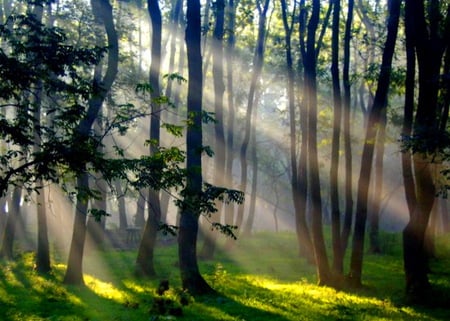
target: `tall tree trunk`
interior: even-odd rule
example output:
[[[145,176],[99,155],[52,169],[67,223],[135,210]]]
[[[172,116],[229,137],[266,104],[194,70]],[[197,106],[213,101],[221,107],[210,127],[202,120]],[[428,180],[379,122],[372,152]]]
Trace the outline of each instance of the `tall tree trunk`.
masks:
[[[362,269],[363,261],[364,239],[366,224],[368,200],[368,192],[372,168],[374,145],[381,114],[387,106],[387,99],[390,80],[390,76],[392,61],[397,35],[400,11],[401,0],[392,0],[389,4],[389,9],[388,32],[383,53],[382,62],[374,103],[370,112],[367,125],[365,140],[361,161],[361,166],[358,184],[357,204],[352,249],[349,278],[352,285],[357,286],[361,286]]]
[[[247,102],[246,121],[245,120],[244,136],[239,154],[241,167],[241,178],[239,190],[246,194],[247,184],[247,151],[249,143],[252,123],[251,122],[253,108],[256,108],[255,99],[255,93],[257,89],[258,83],[263,66],[266,29],[266,18],[270,0],[264,0],[263,7],[258,1],[257,6],[259,14],[258,31],[258,35],[255,48],[253,60],[254,69],[253,70]],[[236,226],[241,227],[243,222],[245,204],[238,205],[238,211],[236,221]]]
[[[309,180],[311,191],[310,195],[311,199],[311,220],[312,238],[317,269],[318,283],[322,285],[329,284],[330,280],[330,269],[325,247],[322,222],[322,204],[320,186],[319,168],[317,144],[317,74],[316,45],[315,36],[318,25],[320,13],[320,0],[313,0],[311,16],[307,28],[307,32],[306,53],[304,62],[305,78],[306,98],[308,114],[308,134],[307,141],[309,152],[308,162],[309,168]]]
[[[227,27],[229,35],[226,49],[227,86],[227,100],[228,110],[226,146],[225,182],[225,186],[229,188],[233,188],[233,171],[234,149],[234,127],[235,117],[233,75],[234,52],[235,44],[235,19],[236,7],[235,0],[229,0],[228,7],[228,23]],[[225,224],[233,225],[234,219],[234,211],[235,207],[232,203],[225,207],[225,216],[224,220]]]
[[[199,213],[197,208],[194,208],[195,201],[202,191],[202,174],[201,153],[198,148],[202,145],[202,67],[201,44],[201,17],[200,13],[201,7],[199,0],[187,0],[187,24],[185,37],[188,60],[188,98],[187,103],[188,115],[192,115],[193,124],[187,128],[186,141],[187,157],[186,161],[187,171],[187,179],[186,186],[183,192],[184,204],[180,214],[180,218],[178,240],[178,250],[182,287],[194,295],[198,295],[210,293],[213,291],[200,274],[197,261],[197,241]]]
[[[285,0],[281,0],[282,16],[285,34],[286,52],[287,84],[288,104],[290,128],[290,161],[292,177],[291,178],[291,188],[295,214],[295,221],[297,240],[299,248],[299,255],[306,257],[311,263],[313,260],[313,253],[312,244],[306,219],[306,195],[302,194],[300,186],[301,182],[301,176],[299,172],[299,165],[300,161],[297,161],[297,156],[298,135],[296,127],[297,122],[295,100],[295,92],[294,88],[295,84],[294,70],[292,54],[291,39],[293,23],[291,19],[291,25],[289,26],[287,15],[287,5]]]
[[[350,65],[350,43],[352,31],[353,12],[354,0],[349,0],[348,4],[348,8],[344,39],[343,86],[344,90],[343,103],[343,129],[345,158],[345,209],[342,232],[341,238],[342,244],[342,255],[344,256],[347,247],[351,229],[353,213],[353,193],[352,170],[352,160],[351,137],[350,119],[351,109],[351,86],[349,73]]]
[[[436,188],[432,177],[430,153],[437,152],[429,147],[439,141],[438,135],[443,134],[435,129],[439,128],[438,117],[439,112],[438,105],[438,99],[440,87],[439,81],[443,55],[448,48],[448,41],[450,33],[450,26],[448,22],[450,11],[450,6],[445,3],[445,16],[438,1],[425,2],[413,0],[406,2],[405,11],[406,39],[411,42],[415,50],[418,66],[419,93],[416,113],[413,125],[413,137],[419,140],[420,146],[415,146],[415,152],[412,157],[413,171],[415,182],[415,205],[410,212],[410,219],[403,232],[403,243],[404,265],[406,281],[406,292],[409,300],[420,302],[427,299],[430,285],[428,278],[428,262],[424,247],[425,233],[434,201]]]
[[[151,47],[151,60],[149,80],[152,91],[151,96],[152,100],[151,109],[150,138],[154,143],[150,148],[150,156],[156,153],[160,143],[160,120],[161,106],[156,102],[161,93],[159,80],[160,76],[161,62],[162,19],[158,0],[148,0],[148,10],[151,21],[152,30]],[[154,267],[154,249],[156,245],[157,233],[159,229],[161,214],[159,191],[153,189],[149,189],[148,200],[148,216],[143,235],[140,244],[136,264],[136,269],[137,273],[147,276],[152,276],[156,274]]]
[[[339,71],[339,51],[340,15],[341,7],[340,0],[333,0],[329,5],[333,4],[332,45],[332,63],[331,70],[333,85],[333,124],[332,143],[331,154],[330,177],[330,193],[331,211],[332,233],[333,263],[333,271],[339,275],[343,275],[343,261],[341,235],[341,215],[339,197],[339,182],[338,178],[339,164],[340,140],[341,134],[342,112],[342,101]]]
[[[91,0],[92,11],[96,20],[103,23],[106,31],[108,47],[108,62],[107,69],[102,79],[98,72],[101,69],[97,67],[94,73],[94,78],[93,83],[94,93],[89,100],[89,105],[85,116],[80,122],[77,129],[77,133],[81,139],[86,139],[88,136],[93,124],[96,119],[108,92],[112,86],[118,71],[118,61],[119,55],[118,48],[118,37],[114,25],[114,21],[112,11],[112,7],[108,0]],[[63,283],[80,285],[84,284],[82,269],[83,254],[86,231],[87,200],[82,197],[77,200],[71,247],[70,245],[68,264]],[[78,175],[77,180],[77,188],[80,193],[89,188],[88,175],[87,171]]]
[[[213,71],[214,93],[214,107],[216,123],[214,125],[215,140],[214,157],[214,184],[217,186],[224,186],[225,178],[225,167],[226,155],[224,127],[224,109],[223,104],[225,88],[223,66],[223,42],[224,30],[225,4],[225,0],[217,0],[215,3],[215,23],[212,43],[213,49]],[[208,259],[212,258],[214,254],[216,243],[216,237],[217,233],[208,229],[211,233],[205,232],[205,238],[204,245],[201,252],[201,256]],[[220,217],[222,216],[223,206],[216,201],[216,207],[219,211],[213,215],[217,216],[216,220],[220,222]]]

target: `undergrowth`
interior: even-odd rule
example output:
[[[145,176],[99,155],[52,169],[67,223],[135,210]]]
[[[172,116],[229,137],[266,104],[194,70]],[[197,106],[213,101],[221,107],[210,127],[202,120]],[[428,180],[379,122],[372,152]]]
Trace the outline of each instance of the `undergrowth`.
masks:
[[[180,288],[180,282],[175,245],[158,248],[155,254],[158,277],[152,280],[136,278],[133,273],[136,251],[92,251],[86,256],[84,266],[86,287],[62,286],[65,264],[53,261],[53,271],[44,277],[33,270],[33,253],[20,254],[15,261],[0,261],[0,320],[5,321],[118,321],[193,320],[197,321],[226,320],[268,320],[430,320],[450,320],[450,261],[450,237],[443,237],[437,241],[437,258],[432,261],[430,279],[436,294],[432,306],[408,306],[403,300],[404,281],[401,256],[400,238],[396,234],[386,239],[389,245],[382,255],[365,255],[363,277],[365,287],[359,290],[337,290],[315,285],[315,269],[297,256],[295,237],[292,233],[260,233],[250,238],[239,240],[231,252],[218,250],[216,259],[199,263],[201,272],[212,287],[218,291],[219,295],[194,298]]]

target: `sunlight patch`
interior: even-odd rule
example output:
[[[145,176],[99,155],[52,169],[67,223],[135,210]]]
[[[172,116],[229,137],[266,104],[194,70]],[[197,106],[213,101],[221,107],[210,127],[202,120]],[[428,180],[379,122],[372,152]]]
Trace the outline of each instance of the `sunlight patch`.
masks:
[[[95,293],[99,296],[104,298],[111,299],[117,301],[122,301],[126,298],[126,294],[122,291],[116,288],[110,283],[104,282],[89,275],[85,275],[85,279],[87,287],[91,289]]]

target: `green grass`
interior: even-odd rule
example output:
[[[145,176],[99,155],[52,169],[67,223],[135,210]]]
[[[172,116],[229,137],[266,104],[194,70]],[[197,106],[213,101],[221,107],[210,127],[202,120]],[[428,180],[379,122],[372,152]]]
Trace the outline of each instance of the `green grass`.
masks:
[[[156,280],[136,279],[133,274],[136,253],[132,251],[89,252],[84,260],[86,288],[61,285],[65,264],[54,262],[52,274],[44,277],[33,271],[33,253],[25,253],[13,262],[0,261],[0,321],[58,320],[75,321],[226,320],[376,320],[450,320],[450,237],[439,239],[438,246],[440,259],[432,262],[431,282],[436,290],[434,306],[406,306],[403,301],[403,291],[404,283],[400,247],[400,237],[396,236],[388,237],[390,243],[386,255],[365,255],[364,272],[364,289],[339,291],[326,287],[315,286],[315,269],[296,256],[295,236],[290,233],[260,233],[252,238],[240,241],[231,253],[219,252],[215,261],[200,262],[201,271],[207,280],[220,294],[216,296],[189,298],[190,303],[182,308],[183,316],[157,315],[154,308],[155,290],[161,279],[168,279],[172,289],[164,295],[165,299],[174,301],[173,305],[180,306],[176,299],[187,294],[181,293],[175,246],[158,248],[156,263],[159,276]]]

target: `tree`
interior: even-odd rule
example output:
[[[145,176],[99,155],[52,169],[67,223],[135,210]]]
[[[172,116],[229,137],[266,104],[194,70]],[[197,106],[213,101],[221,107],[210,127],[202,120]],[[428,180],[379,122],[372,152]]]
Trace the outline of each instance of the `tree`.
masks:
[[[311,224],[312,234],[312,240],[317,269],[318,283],[323,285],[328,284],[331,280],[330,270],[324,242],[322,220],[322,201],[321,196],[317,144],[317,70],[316,33],[318,25],[320,12],[320,1],[314,0],[312,3],[312,12],[307,27],[307,32],[306,51],[304,56],[303,65],[304,69],[305,95],[308,127],[307,138],[307,145],[309,150],[308,159],[309,177],[311,204],[311,214],[312,220]]]
[[[187,160],[186,158],[187,174],[187,179],[185,188],[183,194],[185,206],[182,206],[180,216],[178,240],[179,252],[179,259],[181,278],[183,288],[188,290],[191,294],[205,294],[213,292],[212,288],[209,286],[201,275],[198,267],[196,250],[198,227],[198,221],[200,213],[193,205],[198,198],[202,190],[202,166],[201,162],[202,130],[202,68],[201,45],[201,29],[200,0],[187,0],[187,22],[185,38],[187,51],[188,67],[188,97],[187,106],[191,124],[187,129],[186,138]]]
[[[92,10],[96,20],[103,23],[106,31],[108,46],[108,64],[104,76],[101,75],[101,64],[97,65],[94,72],[93,87],[94,91],[89,100],[89,107],[83,119],[79,122],[76,132],[81,141],[86,141],[89,137],[89,133],[108,92],[112,86],[118,70],[118,37],[115,29],[112,11],[112,7],[108,0],[91,0]],[[89,188],[89,179],[85,163],[81,165],[80,171],[77,177],[77,187],[78,191],[73,232],[67,268],[64,278],[64,283],[69,284],[83,284],[82,267],[84,244],[86,233],[86,219],[88,212]]]
[[[398,29],[401,0],[392,0],[389,4],[388,34],[386,40],[383,53],[382,63],[375,96],[374,102],[369,114],[361,162],[360,174],[358,183],[357,202],[355,222],[352,249],[349,278],[352,285],[361,286],[362,265],[363,261],[364,239],[366,225],[368,197],[368,192],[372,168],[372,164],[374,149],[374,143],[381,119],[382,111],[387,108],[387,100],[392,64],[392,60],[394,52]]]
[[[215,23],[212,42],[213,58],[213,71],[214,93],[214,106],[215,118],[214,131],[215,135],[214,156],[214,169],[215,173],[214,180],[214,184],[218,186],[223,186],[224,184],[226,151],[225,146],[224,121],[224,109],[223,104],[225,88],[223,66],[223,50],[224,23],[225,17],[225,0],[217,0],[214,7],[215,11]],[[215,234],[205,233],[205,241],[202,249],[201,256],[208,259],[212,259],[215,248]],[[220,220],[222,209],[220,208],[218,215]]]
[[[257,8],[259,15],[258,30],[258,34],[255,47],[253,59],[253,69],[249,92],[247,99],[247,106],[244,131],[244,135],[239,154],[241,169],[241,179],[239,189],[245,193],[247,185],[247,151],[250,139],[251,129],[252,123],[251,123],[253,108],[256,108],[255,97],[255,92],[257,91],[258,83],[261,73],[263,65],[266,28],[267,13],[269,6],[270,0],[264,0],[264,4],[257,0]],[[244,207],[243,205],[238,208],[236,220],[236,226],[242,226],[244,215]]]
[[[313,261],[312,244],[306,219],[306,196],[300,186],[306,187],[306,183],[302,182],[302,177],[303,171],[298,167],[302,162],[297,160],[297,155],[298,135],[296,127],[297,118],[296,115],[295,92],[295,79],[292,52],[291,38],[294,24],[293,23],[294,19],[291,20],[291,24],[288,23],[287,8],[286,0],[281,0],[282,17],[285,34],[287,81],[287,90],[289,114],[290,134],[290,162],[292,177],[291,179],[292,193],[295,212],[296,228],[297,239],[299,247],[299,254],[306,257],[309,261]],[[296,10],[291,14],[294,16]]]
[[[151,106],[150,141],[151,141],[150,150],[150,156],[156,153],[160,143],[160,114],[161,112],[159,99],[161,93],[159,81],[160,76],[161,54],[162,22],[161,11],[157,0],[148,0],[148,11],[150,16],[152,28],[151,53],[151,61],[149,81],[150,89],[150,95],[152,99]],[[139,248],[136,264],[137,273],[148,276],[152,276],[156,274],[153,261],[156,240],[161,218],[160,193],[156,190],[150,189],[148,193],[148,216]]]
[[[441,95],[445,95],[445,89],[448,83],[440,82],[440,75],[444,54],[448,49],[450,30],[450,6],[436,1],[407,1],[405,7],[405,29],[408,59],[407,82],[408,95],[405,104],[405,119],[403,128],[405,152],[402,158],[405,191],[410,214],[409,221],[403,231],[403,253],[407,295],[410,300],[420,302],[427,299],[430,284],[428,278],[428,259],[425,252],[424,244],[426,230],[435,198],[436,186],[432,176],[432,166],[433,158],[445,157],[445,146],[448,146],[448,135],[445,131],[448,117],[448,106],[439,102]],[[412,108],[414,99],[413,88],[411,84],[414,80],[414,59],[417,59],[418,69],[418,96],[417,107],[415,115]],[[406,177],[412,173],[415,180]]]
[[[340,0],[333,0],[333,7],[332,40],[332,63],[331,70],[333,86],[333,122],[332,145],[331,154],[330,177],[330,193],[331,209],[332,231],[333,265],[333,271],[338,274],[343,274],[343,261],[341,235],[341,215],[339,197],[338,175],[339,163],[339,157],[342,117],[342,100],[339,69],[339,53],[340,47],[339,43],[341,4]]]

